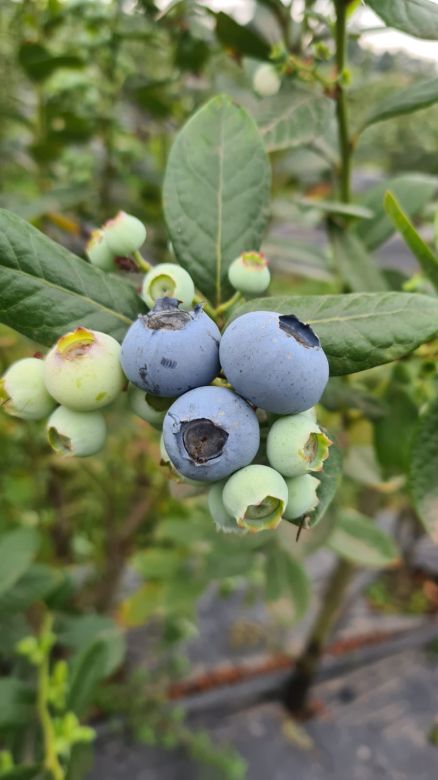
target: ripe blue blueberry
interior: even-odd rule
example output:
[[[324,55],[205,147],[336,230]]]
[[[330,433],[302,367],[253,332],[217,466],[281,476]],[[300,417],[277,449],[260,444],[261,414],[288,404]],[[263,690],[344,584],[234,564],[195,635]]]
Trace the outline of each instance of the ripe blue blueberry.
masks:
[[[251,462],[258,451],[260,440],[259,424],[255,413],[244,400],[231,391],[221,387],[210,386],[197,388],[186,393],[174,402],[167,413],[163,425],[163,437],[166,450],[175,468],[185,477],[205,482],[221,480]]]
[[[130,328],[123,341],[121,353],[121,364],[126,375],[132,383],[149,393],[163,397],[176,397],[196,387],[209,384],[219,372],[219,352],[220,332],[217,326],[202,310],[202,306],[196,306],[189,312],[181,310],[177,299],[163,298],[158,301],[150,313],[137,319]]]
[[[293,414],[307,410],[318,402],[328,381],[329,371],[328,361],[317,337],[309,325],[302,323],[295,315],[282,315],[267,311],[257,311],[245,314],[234,320],[227,328],[221,339],[220,358],[225,375],[236,391],[256,406],[277,414]]]

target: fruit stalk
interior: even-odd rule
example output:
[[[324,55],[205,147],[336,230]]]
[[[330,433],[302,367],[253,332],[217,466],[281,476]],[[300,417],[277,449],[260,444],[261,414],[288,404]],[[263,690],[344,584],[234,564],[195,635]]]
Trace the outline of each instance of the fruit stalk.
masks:
[[[344,79],[347,55],[347,33],[346,28],[347,6],[345,0],[335,0],[336,18],[336,69],[337,73],[336,100],[336,110],[338,129],[338,135],[341,161],[339,175],[339,187],[341,200],[346,203],[351,202],[351,167],[352,147],[349,135],[348,116]]]

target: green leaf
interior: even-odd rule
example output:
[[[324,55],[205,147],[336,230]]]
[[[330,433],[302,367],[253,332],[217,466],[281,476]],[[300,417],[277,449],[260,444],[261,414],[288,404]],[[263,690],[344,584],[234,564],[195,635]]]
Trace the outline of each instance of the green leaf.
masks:
[[[106,677],[113,673],[122,663],[125,653],[125,641],[123,633],[114,620],[107,616],[95,614],[71,616],[64,615],[57,624],[57,633],[62,644],[80,653],[84,652],[98,642],[105,648],[102,673]]]
[[[438,39],[438,6],[429,0],[367,0],[367,3],[384,22],[387,26],[392,27],[415,37],[430,40]]]
[[[20,47],[18,53],[18,59],[21,66],[30,79],[37,82],[46,79],[58,68],[75,68],[80,67],[84,64],[78,56],[65,54],[61,55],[53,55],[45,47],[38,43],[34,42],[25,42]]]
[[[107,649],[104,642],[100,641],[96,641],[78,656],[74,660],[71,666],[69,689],[67,700],[67,709],[73,711],[79,716],[83,715],[91,704],[98,684],[106,677],[105,670],[107,655]]]
[[[353,292],[377,292],[387,290],[388,286],[385,279],[374,261],[368,254],[360,240],[351,232],[342,230],[335,226],[330,226],[330,235],[334,258],[341,277]]]
[[[121,279],[97,269],[54,242],[17,216],[7,211],[0,210],[0,321],[41,344],[51,346],[60,335],[80,325],[105,332],[121,340],[132,321],[143,308],[143,304],[133,288]]]
[[[36,765],[32,766],[17,766],[0,774],[1,780],[43,780],[43,775],[41,766]]]
[[[5,533],[0,536],[0,595],[4,594],[15,584],[31,565],[32,561],[36,554],[39,546],[39,536],[35,530],[28,528],[21,528]]]
[[[310,582],[303,566],[275,543],[267,547],[265,563],[266,585],[266,592],[268,600],[276,600],[282,597],[286,597],[293,611],[293,622],[298,621],[305,613],[309,604],[311,591]]]
[[[405,174],[381,182],[368,190],[361,199],[360,204],[374,212],[375,216],[366,222],[359,223],[354,226],[354,232],[361,240],[368,250],[375,249],[386,241],[394,232],[394,227],[384,210],[384,197],[387,190],[391,190],[409,217],[415,217],[431,201],[437,188],[437,182],[436,178],[420,174]]]
[[[244,110],[236,105],[226,96],[219,96],[212,100],[193,116],[178,134],[170,154],[164,182],[164,212],[171,240],[178,260],[189,272],[199,290],[217,304],[233,292],[227,280],[227,270],[232,261],[244,250],[259,248],[267,221],[270,183],[270,171],[268,158],[254,122]]]
[[[23,682],[17,678],[12,677],[0,678],[0,730],[24,725],[29,721],[33,714],[33,694],[31,689]]]
[[[297,89],[292,92],[283,93],[263,100],[256,114],[256,120],[268,151],[273,152],[307,144],[324,132],[334,116],[334,102],[328,98],[305,90]]]
[[[283,314],[294,314],[300,319],[310,324],[319,337],[330,363],[331,376],[353,373],[393,361],[410,353],[423,343],[435,337],[438,332],[438,301],[432,297],[416,294],[389,292],[385,293],[357,293],[338,295],[269,297],[256,299],[241,306],[233,314],[232,320],[246,312],[262,310],[273,311]]]
[[[434,541],[438,544],[438,481],[437,477],[438,471],[438,401],[435,401],[421,418],[413,440],[410,471],[410,490],[415,508],[422,523]]]
[[[144,550],[138,551],[132,560],[132,564],[136,571],[141,574],[144,578],[161,579],[165,579],[175,576],[181,568],[182,564],[186,557],[180,551],[169,548],[162,548],[157,547]]]
[[[216,35],[221,44],[226,48],[235,52],[240,56],[244,56],[253,57],[257,59],[265,60],[269,58],[270,50],[270,44],[261,37],[257,30],[248,25],[239,25],[233,18],[220,11],[216,16]]]
[[[429,80],[415,82],[407,88],[403,90],[394,92],[388,97],[374,107],[370,114],[366,118],[362,130],[373,124],[390,119],[394,117],[414,112],[432,105],[438,101],[438,78],[434,78]]]
[[[340,450],[334,442],[329,449],[329,458],[325,461],[323,471],[316,475],[320,482],[317,492],[319,499],[319,504],[309,515],[306,519],[305,526],[306,529],[312,529],[323,519],[335,496],[342,479],[342,458]]]
[[[351,562],[364,567],[377,568],[393,565],[399,560],[399,552],[393,539],[387,534],[374,524],[373,520],[351,510],[351,512],[345,512],[338,517],[334,530],[328,541],[328,546],[339,555]]]
[[[358,387],[357,383],[348,385],[342,377],[332,377],[329,382],[324,392],[320,402],[324,407],[330,411],[345,411],[348,409],[357,409],[369,419],[373,420],[381,418],[386,412],[386,407],[384,403],[365,388]]]
[[[0,613],[11,612],[17,612],[25,610],[32,604],[44,598],[60,584],[63,579],[62,574],[55,569],[44,564],[34,563],[27,570],[15,583],[13,587],[10,587],[0,598]]]
[[[396,228],[400,233],[409,248],[418,260],[423,271],[428,278],[432,283],[436,290],[438,290],[438,259],[416,230],[407,215],[401,207],[397,199],[389,190],[385,195],[384,202],[385,210]]]
[[[345,203],[334,201],[329,201],[304,197],[294,201],[298,206],[307,209],[314,209],[323,213],[351,217],[355,217],[368,220],[374,216],[373,211],[359,204],[353,203]]]
[[[401,386],[395,383],[390,383],[384,397],[387,402],[387,413],[374,423],[374,443],[377,456],[385,477],[406,473],[409,467],[411,444],[418,417],[418,409],[408,392]]]

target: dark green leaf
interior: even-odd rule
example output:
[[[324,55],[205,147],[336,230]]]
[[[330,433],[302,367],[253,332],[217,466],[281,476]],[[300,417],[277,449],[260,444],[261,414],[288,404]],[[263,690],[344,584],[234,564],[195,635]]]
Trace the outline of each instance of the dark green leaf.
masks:
[[[82,59],[75,55],[52,55],[45,47],[38,43],[30,42],[24,42],[19,49],[18,56],[20,64],[28,77],[34,81],[41,81],[47,78],[58,68],[79,67],[83,65]]]
[[[430,40],[438,39],[438,6],[429,0],[367,0],[367,3],[384,22],[387,26],[392,27],[415,37]]]
[[[256,127],[249,115],[224,95],[212,100],[191,118],[178,135],[170,154],[164,184],[164,209],[171,240],[178,260],[190,273],[200,291],[216,304],[232,291],[227,279],[227,271],[230,264],[242,251],[259,248],[268,217],[270,178],[269,160]]]
[[[438,259],[429,247],[415,229],[409,218],[400,205],[393,193],[389,191],[385,195],[384,204],[385,210],[396,228],[402,236],[405,242],[417,259],[424,273],[432,283],[436,290],[438,290]]]
[[[438,77],[428,80],[414,83],[404,90],[394,92],[375,107],[366,118],[362,129],[376,123],[401,115],[414,112],[432,105],[438,101]]]
[[[14,586],[9,588],[0,598],[0,613],[9,612],[17,612],[25,610],[32,604],[42,599],[50,593],[62,580],[62,574],[55,569],[43,564],[34,563],[27,570],[16,582]]]
[[[33,765],[35,766],[17,766],[0,774],[1,780],[43,780],[43,774],[41,766]]]
[[[19,529],[4,533],[0,538],[0,594],[6,593],[20,578],[30,566],[37,552],[39,544],[39,536],[35,530],[28,528],[19,528]]]
[[[142,309],[142,304],[134,289],[123,280],[90,265],[51,240],[26,222],[8,211],[0,210],[0,321],[41,344],[51,346],[58,337],[69,330],[80,325],[105,332],[121,340],[132,321]]]
[[[105,654],[102,672],[103,676],[109,676],[121,665],[125,652],[125,643],[124,636],[118,625],[109,617],[96,614],[76,616],[63,616],[57,626],[57,633],[62,644],[80,653],[84,652],[98,642],[105,648]]]
[[[216,17],[216,35],[221,44],[227,49],[231,50],[241,56],[253,57],[257,59],[265,60],[269,58],[271,46],[261,36],[257,31],[249,25],[239,25],[233,18],[222,12],[219,12]]]
[[[413,440],[410,473],[410,488],[415,508],[422,523],[434,541],[438,543],[438,481],[437,477],[438,471],[438,401],[435,401],[428,410],[420,419],[419,425]]]
[[[283,93],[263,100],[256,115],[256,119],[267,148],[269,152],[277,151],[307,144],[324,132],[333,116],[334,104],[329,98],[301,89],[297,89],[292,92]]]
[[[91,704],[98,685],[105,677],[105,670],[107,655],[107,648],[104,642],[98,641],[91,645],[78,656],[74,660],[71,668],[69,690],[67,700],[67,709],[73,711],[79,716],[83,715]]]
[[[438,301],[432,297],[416,294],[389,292],[385,293],[355,293],[342,295],[310,296],[286,296],[256,299],[241,306],[233,314],[233,319],[247,312],[261,310],[273,311],[283,314],[294,314],[314,328],[329,359],[331,375],[342,375],[360,371],[395,360],[413,351],[422,343],[435,337],[438,332]]]
[[[328,541],[328,546],[339,555],[353,563],[364,567],[377,568],[393,565],[399,560],[399,552],[393,539],[387,534],[374,524],[372,520],[356,512],[345,512],[337,517],[335,527]]]
[[[286,597],[293,611],[293,622],[298,621],[305,613],[309,604],[311,590],[309,580],[302,564],[293,558],[283,549],[274,543],[267,548],[265,564],[266,582],[266,591],[268,600],[275,600],[281,597]]]
[[[402,386],[390,383],[384,397],[387,403],[387,413],[374,423],[374,440],[376,453],[385,477],[406,473],[409,467],[409,462],[412,439],[417,422],[418,410],[410,395]]]
[[[369,189],[360,200],[361,204],[374,212],[375,216],[371,219],[354,225],[354,232],[361,240],[368,250],[375,249],[386,241],[394,232],[394,227],[384,210],[384,197],[387,190],[391,190],[409,217],[415,217],[431,201],[437,188],[437,180],[430,176],[419,174],[406,174],[383,181]]]
[[[319,503],[315,510],[308,515],[305,522],[305,529],[313,529],[323,519],[335,496],[342,479],[342,458],[340,450],[334,442],[329,449],[329,458],[325,461],[323,471],[315,476],[320,480],[320,485],[317,492],[319,499]]]
[[[330,233],[334,259],[341,277],[353,292],[377,292],[387,290],[388,286],[385,279],[374,261],[368,254],[362,243],[353,233],[342,230],[335,226],[331,226]]]
[[[16,727],[25,725],[33,715],[33,694],[30,688],[23,682],[17,678],[12,677],[0,678],[0,730],[12,727]]]
[[[324,407],[330,411],[340,411],[350,409],[357,409],[369,419],[378,419],[384,415],[386,411],[386,407],[384,403],[377,398],[369,391],[360,387],[355,384],[346,383],[345,379],[341,377],[332,377],[329,382],[325,390],[320,402]]]

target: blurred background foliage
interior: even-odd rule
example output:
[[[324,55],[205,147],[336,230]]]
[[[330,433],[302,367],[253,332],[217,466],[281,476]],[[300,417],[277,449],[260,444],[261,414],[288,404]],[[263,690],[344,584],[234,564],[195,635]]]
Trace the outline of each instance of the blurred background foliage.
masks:
[[[38,730],[28,706],[35,698],[34,678],[25,660],[33,654],[21,643],[38,632],[42,614],[53,614],[59,657],[68,659],[69,693],[60,710],[81,716],[125,715],[139,738],[169,746],[180,744],[213,766],[220,777],[244,777],[244,763],[232,752],[214,750],[206,735],[186,730],[179,709],[165,709],[169,681],[187,673],[188,663],[179,643],[196,635],[197,602],[211,583],[225,596],[237,589],[282,606],[283,619],[292,623],[306,613],[312,588],[301,561],[322,544],[354,564],[365,560],[371,568],[392,564],[401,557],[409,564],[410,543],[421,534],[405,493],[409,450],[419,410],[437,393],[436,344],[423,347],[409,360],[329,382],[320,416],[344,452],[345,476],[332,512],[296,546],[292,527],[237,541],[216,533],[203,499],[192,487],[175,483],[166,467],[159,468],[159,434],[127,413],[125,397],[111,410],[110,441],[103,455],[82,461],[61,460],[47,449],[43,426],[0,416],[0,743],[5,774],[24,757],[25,735]],[[327,18],[320,16],[318,1],[306,3],[309,12],[300,24],[279,0],[258,0],[250,20],[243,25],[228,14],[192,0],[181,0],[162,7],[149,0],[8,0],[0,5],[0,206],[16,212],[82,256],[89,231],[120,208],[138,215],[149,229],[146,257],[153,261],[171,259],[162,213],[161,188],[168,152],[178,128],[210,96],[224,90],[256,114],[264,107],[251,88],[255,62],[268,61],[274,45],[280,45],[295,56],[316,60],[324,73],[330,73],[333,44]],[[273,199],[271,224],[263,249],[274,265],[273,293],[328,293],[341,291],[332,270],[324,231],[326,215],[308,197],[336,200],[332,175],[337,142],[330,122],[317,139],[273,152]],[[354,183],[360,204],[370,207],[382,201],[382,178],[397,177],[398,189],[411,199],[410,210],[430,235],[438,170],[435,106],[411,115],[370,126],[361,136],[356,150]],[[359,33],[350,37],[350,88],[353,128],[359,127],[369,107],[399,88],[430,75],[431,65],[403,54],[376,54],[362,47]],[[160,655],[160,662],[139,671],[125,662],[125,632],[149,623],[147,658]],[[380,248],[393,232],[381,206],[375,218],[358,224],[355,233],[369,251]],[[67,745],[71,778],[80,776],[86,764],[88,734],[78,734],[64,723],[60,733]],[[37,352],[39,347],[1,326],[0,355],[2,373],[14,359]],[[382,262],[392,288],[416,287],[415,267]],[[368,520],[388,508],[399,518],[397,543]],[[355,537],[348,522],[334,522],[348,507],[362,511],[362,536]],[[372,594],[379,607],[389,604],[388,588],[381,585]],[[16,572],[3,582],[1,564],[13,554]],[[292,97],[298,78],[292,74],[284,87],[286,102]],[[87,672],[87,689],[77,698],[77,680]],[[417,598],[416,604],[427,612],[431,603]],[[398,428],[395,446],[388,432]],[[17,528],[28,536],[13,539]]]

